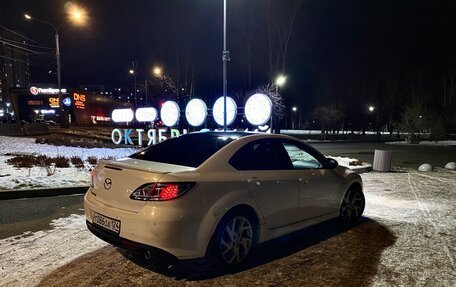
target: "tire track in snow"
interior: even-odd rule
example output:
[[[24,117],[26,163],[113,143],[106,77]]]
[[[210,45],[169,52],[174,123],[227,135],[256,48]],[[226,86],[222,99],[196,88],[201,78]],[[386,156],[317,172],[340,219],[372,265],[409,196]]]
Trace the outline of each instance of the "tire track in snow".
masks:
[[[414,175],[416,175],[427,178],[434,180],[436,180],[445,184],[449,184],[455,186],[456,186],[456,183],[454,179],[453,180],[449,179],[450,180],[446,180],[439,178],[430,176],[425,174],[419,173],[414,173]]]
[[[422,199],[415,181],[412,180],[411,173],[409,172],[407,173],[408,177],[408,180],[410,189],[412,192],[425,218],[431,223],[434,228],[436,234],[439,238],[440,239],[447,256],[449,259],[452,265],[454,265],[454,260],[448,247],[448,245],[447,240],[440,235],[441,232],[440,229],[435,222],[435,221],[427,205]]]

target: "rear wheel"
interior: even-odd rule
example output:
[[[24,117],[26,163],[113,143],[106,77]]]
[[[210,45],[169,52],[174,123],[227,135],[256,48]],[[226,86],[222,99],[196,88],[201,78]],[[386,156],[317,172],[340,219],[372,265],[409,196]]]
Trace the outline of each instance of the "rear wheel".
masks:
[[[364,195],[361,190],[353,189],[349,189],[344,196],[340,210],[340,219],[345,223],[353,223],[357,221],[362,215],[365,207],[365,199]]]
[[[212,239],[208,258],[213,264],[219,267],[236,268],[246,261],[251,253],[256,241],[256,223],[252,216],[247,213],[234,213],[227,216],[220,222]]]

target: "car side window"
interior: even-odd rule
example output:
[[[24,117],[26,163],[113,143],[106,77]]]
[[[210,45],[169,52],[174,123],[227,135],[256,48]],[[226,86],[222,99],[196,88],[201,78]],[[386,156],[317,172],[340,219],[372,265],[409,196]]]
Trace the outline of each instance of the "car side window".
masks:
[[[293,144],[284,141],[283,145],[292,163],[294,169],[318,169],[322,168],[322,164],[314,157],[304,150],[297,146]]]
[[[239,170],[286,170],[293,169],[292,163],[283,145],[279,141],[272,139],[266,140],[258,140],[247,144],[238,150],[232,157],[229,162],[233,167]]]

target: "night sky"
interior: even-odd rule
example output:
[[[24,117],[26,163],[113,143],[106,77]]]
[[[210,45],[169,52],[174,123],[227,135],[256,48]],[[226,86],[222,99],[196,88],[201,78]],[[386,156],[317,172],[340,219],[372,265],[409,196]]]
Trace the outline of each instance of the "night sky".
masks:
[[[228,49],[231,53],[228,75],[230,94],[249,91],[268,82],[283,70],[289,80],[282,90],[288,105],[299,105],[304,111],[328,102],[342,104],[348,101],[368,102],[383,97],[389,77],[394,74],[399,84],[400,94],[407,94],[414,82],[419,84],[430,97],[440,89],[438,85],[444,75],[453,74],[456,60],[456,1],[380,0],[375,1],[355,0],[282,1],[276,0],[228,0]],[[88,10],[90,18],[87,26],[83,28],[66,25],[61,32],[61,42],[63,69],[63,83],[72,86],[87,84],[129,85],[132,81],[127,72],[133,59],[139,64],[139,78],[150,77],[152,66],[158,64],[177,82],[190,81],[193,75],[196,96],[212,100],[221,95],[222,85],[222,0],[167,1],[77,1]],[[52,30],[42,24],[24,21],[23,13],[27,12],[36,17],[58,24],[64,19],[64,1],[52,0],[29,1],[21,0],[0,0],[0,25],[13,29],[49,47],[54,47]],[[279,49],[279,31],[286,27],[288,11],[292,11],[300,3],[290,38],[284,70],[282,64],[276,61]],[[56,82],[46,71],[53,68],[53,57],[31,56],[33,82]],[[269,47],[273,49],[273,65],[269,60]],[[249,81],[248,62],[251,70]]]

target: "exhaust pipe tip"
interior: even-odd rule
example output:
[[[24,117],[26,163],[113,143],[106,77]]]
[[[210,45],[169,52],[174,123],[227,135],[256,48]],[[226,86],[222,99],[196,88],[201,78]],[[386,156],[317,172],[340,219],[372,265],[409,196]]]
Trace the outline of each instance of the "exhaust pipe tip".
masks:
[[[144,253],[144,256],[146,260],[150,260],[152,257],[151,252],[148,250],[147,249]]]

